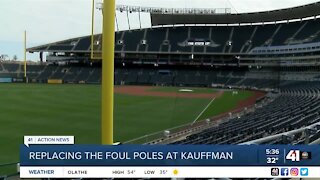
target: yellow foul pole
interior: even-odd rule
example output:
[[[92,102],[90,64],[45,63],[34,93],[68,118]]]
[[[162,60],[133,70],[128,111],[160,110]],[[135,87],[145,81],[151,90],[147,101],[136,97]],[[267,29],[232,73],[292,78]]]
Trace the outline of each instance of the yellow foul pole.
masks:
[[[109,145],[113,144],[113,110],[114,96],[113,92],[114,84],[114,56],[115,22],[115,0],[104,0],[103,7],[103,22],[102,57],[102,124],[101,122],[102,128],[102,144],[109,144]]]
[[[27,34],[26,36],[26,31],[24,31],[24,77],[27,83],[26,77],[27,77],[26,69],[27,71],[27,67],[26,52],[26,42],[27,36],[26,38]]]

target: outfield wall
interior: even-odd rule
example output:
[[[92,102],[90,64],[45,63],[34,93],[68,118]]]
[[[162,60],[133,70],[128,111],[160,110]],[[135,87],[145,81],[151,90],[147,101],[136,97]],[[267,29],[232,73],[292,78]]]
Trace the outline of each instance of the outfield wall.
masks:
[[[0,78],[0,83],[12,83],[12,78]]]
[[[47,82],[49,84],[62,84],[63,82],[63,80],[61,79],[48,79]]]

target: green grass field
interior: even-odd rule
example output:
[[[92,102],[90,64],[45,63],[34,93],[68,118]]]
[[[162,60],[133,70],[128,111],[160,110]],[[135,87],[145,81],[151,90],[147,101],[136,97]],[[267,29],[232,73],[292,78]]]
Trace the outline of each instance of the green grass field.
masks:
[[[0,84],[0,155],[0,164],[19,161],[19,145],[23,143],[23,135],[74,135],[76,139],[76,143],[83,144],[100,144],[100,99],[101,95],[100,86],[96,85],[68,85],[24,84]],[[207,105],[211,99],[205,99],[150,97],[143,97],[115,94],[115,124],[114,129],[116,141],[125,141],[145,135],[177,126],[192,122]],[[227,92],[221,97],[215,100],[201,118],[204,119],[228,111],[236,106],[239,101],[250,96],[252,92],[244,91],[235,96],[231,96],[231,92]],[[160,89],[164,91],[173,91],[165,88]],[[199,90],[203,92],[208,90]]]

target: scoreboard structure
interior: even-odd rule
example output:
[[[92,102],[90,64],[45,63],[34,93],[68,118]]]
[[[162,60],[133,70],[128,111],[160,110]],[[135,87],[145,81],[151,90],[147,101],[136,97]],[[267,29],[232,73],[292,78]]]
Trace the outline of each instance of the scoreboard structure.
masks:
[[[319,169],[320,163],[320,145],[315,145],[288,146],[286,145],[120,145],[114,146],[92,145],[75,145],[69,142],[75,142],[72,136],[68,141],[68,137],[50,137],[47,139],[42,139],[45,137],[25,137],[28,142],[20,146],[20,177],[23,178],[169,178],[171,177],[182,178],[274,178],[278,177],[285,178],[320,178],[320,173]],[[46,140],[46,144],[41,144],[44,140]],[[58,140],[62,144],[57,143]]]

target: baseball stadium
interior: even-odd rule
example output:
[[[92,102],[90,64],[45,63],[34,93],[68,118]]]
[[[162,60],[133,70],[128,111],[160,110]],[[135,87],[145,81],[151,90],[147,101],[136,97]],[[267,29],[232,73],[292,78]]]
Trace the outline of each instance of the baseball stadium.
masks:
[[[291,144],[320,144],[320,138],[320,18],[320,2],[290,8],[248,13],[231,13],[230,9],[190,9],[156,8],[116,5],[116,11],[123,13],[150,13],[151,27],[125,30],[116,30],[114,42],[114,125],[114,141],[126,144]],[[8,179],[17,177],[16,167],[19,160],[19,146],[24,135],[75,135],[77,144],[101,144],[101,103],[103,76],[102,62],[103,38],[102,34],[93,34],[69,39],[57,39],[56,42],[25,48],[28,53],[39,54],[38,61],[0,61],[0,152],[8,156],[0,156],[0,178]]]

